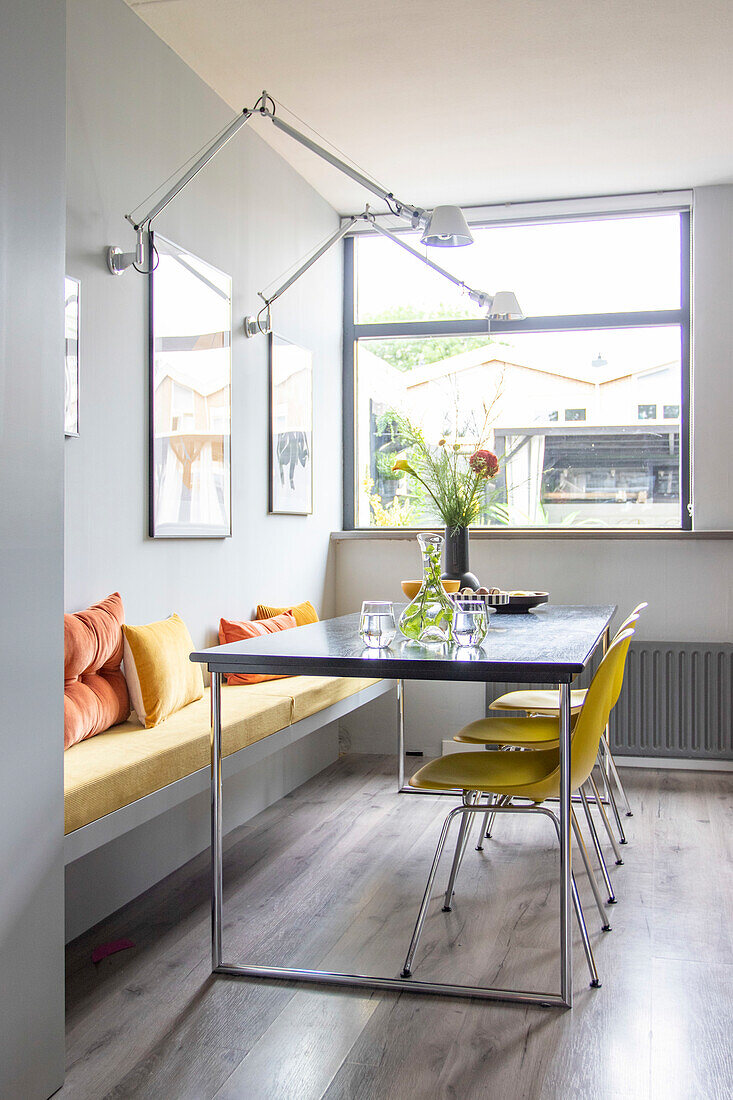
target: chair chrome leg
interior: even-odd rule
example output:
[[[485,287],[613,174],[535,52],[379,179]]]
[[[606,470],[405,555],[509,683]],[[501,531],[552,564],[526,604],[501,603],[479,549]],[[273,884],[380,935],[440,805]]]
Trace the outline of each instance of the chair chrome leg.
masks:
[[[596,799],[596,803],[599,811],[616,858],[617,865],[623,864],[623,859],[612,829],[604,806],[596,784],[591,773],[588,779]]]
[[[590,943],[574,874],[571,877],[571,885],[573,902],[576,916],[580,930],[584,950],[591,978],[590,983],[591,987],[597,988],[601,986],[601,982],[599,978],[592,949]]]
[[[429,875],[421,905],[401,975],[404,978],[410,978],[412,965],[424,924],[439,862],[442,855],[450,826],[455,816],[462,814],[462,822],[469,816],[465,811],[463,806],[458,806],[449,813],[444,822]]]
[[[580,787],[580,794],[593,845],[604,882],[608,892],[608,904],[615,904],[617,900],[613,889],[608,870],[589,805],[587,796],[583,787]]]
[[[571,821],[576,840],[594,896],[599,913],[601,917],[603,931],[610,931],[611,929],[600,892],[590,861],[584,840],[574,811],[571,808]]]
[[[607,803],[611,807],[619,838],[619,843],[625,845],[627,841],[621,820],[611,781],[607,769],[607,764],[609,759],[609,755],[601,744],[599,751],[597,762]]]
[[[634,816],[630,804],[620,777],[607,740],[605,736],[602,739],[602,745],[610,771],[615,782],[618,790],[625,804],[626,810],[626,816]]]
[[[467,844],[472,823],[472,814],[464,813],[459,832],[445,896],[443,911],[447,912],[451,911],[451,904],[456,880]],[[473,805],[477,800],[478,796],[477,792],[469,792],[465,798],[465,805]]]
[[[494,820],[496,815],[487,810],[487,811],[482,819],[478,841],[476,848],[477,851],[483,851],[483,843],[484,839],[490,839]],[[490,793],[487,804],[490,806],[494,804],[495,796]]]
[[[575,914],[579,926],[585,954],[591,977],[591,986],[596,988],[601,986],[590,942],[574,875],[571,871],[571,893]],[[538,810],[550,817],[554,824],[558,840],[560,840],[560,823],[558,817],[548,809],[543,807]]]

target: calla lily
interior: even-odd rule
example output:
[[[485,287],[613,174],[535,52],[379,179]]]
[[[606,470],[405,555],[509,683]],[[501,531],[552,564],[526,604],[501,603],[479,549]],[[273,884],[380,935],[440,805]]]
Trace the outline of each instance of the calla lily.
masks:
[[[394,472],[401,471],[417,477],[416,473],[405,459],[397,459],[393,465],[392,470]]]

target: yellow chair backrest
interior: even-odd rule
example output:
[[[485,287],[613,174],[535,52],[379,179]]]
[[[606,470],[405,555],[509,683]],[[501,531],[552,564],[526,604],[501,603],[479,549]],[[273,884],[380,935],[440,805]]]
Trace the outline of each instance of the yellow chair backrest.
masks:
[[[623,682],[623,673],[629,645],[634,632],[632,628],[615,637],[597,670],[589,687],[572,735],[571,752],[571,785],[575,790],[586,781],[592,770],[598,752],[601,736],[607,724],[610,713],[619,696]]]
[[[613,637],[618,637],[627,627],[635,625],[639,618],[642,611],[648,607],[648,603],[642,602],[635,607],[622,623]]]

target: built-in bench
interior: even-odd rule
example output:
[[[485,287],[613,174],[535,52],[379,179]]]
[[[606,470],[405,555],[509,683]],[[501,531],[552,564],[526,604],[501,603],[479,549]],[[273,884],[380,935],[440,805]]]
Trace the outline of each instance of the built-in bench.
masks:
[[[208,692],[153,729],[144,729],[133,719],[70,747],[65,755],[65,863],[70,863],[205,790],[210,779],[210,699]],[[225,686],[222,691],[222,736],[224,777],[248,767],[395,688],[392,680],[295,676],[246,686]]]

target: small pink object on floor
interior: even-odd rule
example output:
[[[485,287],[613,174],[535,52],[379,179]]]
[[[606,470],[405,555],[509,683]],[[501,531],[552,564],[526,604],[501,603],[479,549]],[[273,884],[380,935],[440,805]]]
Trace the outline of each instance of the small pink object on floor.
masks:
[[[117,952],[127,949],[135,947],[134,942],[128,939],[121,939],[96,946],[92,952],[91,959],[95,965],[105,958]]]

